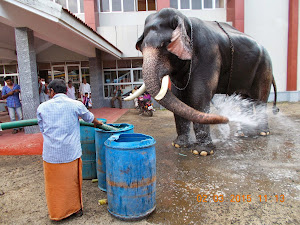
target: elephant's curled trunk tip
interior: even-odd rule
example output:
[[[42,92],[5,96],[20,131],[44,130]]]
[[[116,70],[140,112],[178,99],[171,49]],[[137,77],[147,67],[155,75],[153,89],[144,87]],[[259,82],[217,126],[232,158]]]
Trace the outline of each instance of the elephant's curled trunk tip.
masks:
[[[212,114],[205,114],[204,113],[203,118],[200,119],[200,123],[199,121],[194,121],[202,124],[225,124],[229,122],[229,119],[226,117],[218,115]]]

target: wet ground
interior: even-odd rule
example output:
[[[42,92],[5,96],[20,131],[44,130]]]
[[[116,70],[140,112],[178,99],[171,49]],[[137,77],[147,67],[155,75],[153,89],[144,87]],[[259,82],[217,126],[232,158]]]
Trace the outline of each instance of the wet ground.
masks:
[[[173,114],[166,110],[160,110],[155,112],[153,117],[139,116],[135,110],[131,110],[116,122],[133,123],[135,132],[151,135],[156,139],[157,163],[157,204],[156,211],[148,218],[139,222],[122,222],[109,215],[105,206],[98,206],[98,199],[106,198],[106,194],[97,188],[97,184],[90,181],[83,181],[84,216],[79,218],[72,218],[58,223],[49,221],[44,193],[42,162],[41,156],[2,156],[0,171],[0,224],[144,224],[300,224],[300,141],[299,137],[300,125],[300,103],[280,103],[279,107],[281,111],[276,117],[270,113],[270,127],[271,135],[267,137],[247,138],[238,138],[234,136],[236,128],[235,124],[230,124],[230,133],[222,132],[218,125],[211,126],[212,137],[217,148],[214,155],[202,157],[193,155],[189,149],[175,149],[171,144],[176,136]]]

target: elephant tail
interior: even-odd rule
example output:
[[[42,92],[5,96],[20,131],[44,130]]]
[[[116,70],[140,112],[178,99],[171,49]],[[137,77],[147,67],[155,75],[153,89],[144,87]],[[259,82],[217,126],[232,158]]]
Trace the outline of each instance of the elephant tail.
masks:
[[[272,110],[274,115],[275,115],[279,112],[279,108],[276,106],[277,100],[277,88],[274,77],[273,75],[272,83],[274,92],[274,100]]]

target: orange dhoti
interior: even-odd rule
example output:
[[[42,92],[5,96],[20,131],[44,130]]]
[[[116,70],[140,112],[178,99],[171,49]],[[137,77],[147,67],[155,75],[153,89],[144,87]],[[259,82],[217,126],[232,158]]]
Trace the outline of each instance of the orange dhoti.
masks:
[[[43,161],[44,168],[45,186],[45,190],[49,216],[51,220],[60,220],[70,216],[78,211],[83,208],[82,201],[82,161],[80,158],[68,163],[62,163],[58,164],[48,163]]]

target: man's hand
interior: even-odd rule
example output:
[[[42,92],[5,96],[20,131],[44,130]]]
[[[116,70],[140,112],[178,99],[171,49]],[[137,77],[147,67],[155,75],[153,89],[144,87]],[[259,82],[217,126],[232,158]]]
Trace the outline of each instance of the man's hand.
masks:
[[[3,99],[7,99],[8,97],[13,95],[15,91],[11,91],[9,92],[5,95],[2,96]]]
[[[21,91],[19,89],[15,89],[13,92],[18,93]]]
[[[94,123],[94,127],[97,127],[99,125],[103,125],[103,122],[98,120],[95,118],[93,118],[95,119],[91,122]]]

